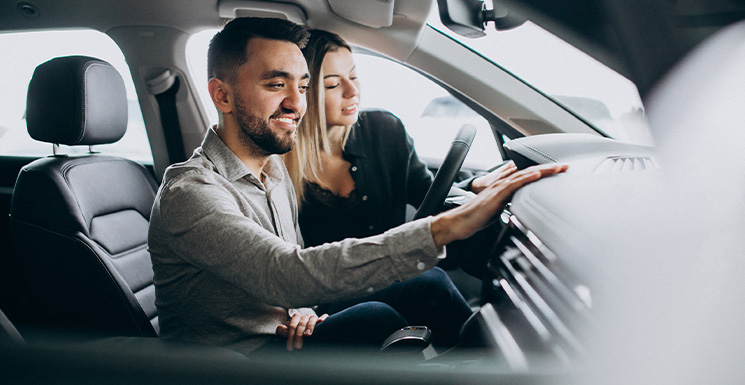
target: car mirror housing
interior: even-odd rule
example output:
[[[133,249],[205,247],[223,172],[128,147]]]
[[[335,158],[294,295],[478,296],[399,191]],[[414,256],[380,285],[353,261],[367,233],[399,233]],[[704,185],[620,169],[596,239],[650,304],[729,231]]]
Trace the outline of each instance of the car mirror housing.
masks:
[[[444,25],[456,33],[463,36],[471,38],[477,38],[485,35],[484,31],[487,22],[493,22],[496,30],[506,30],[514,28],[523,24],[525,19],[516,15],[512,12],[508,12],[507,8],[495,2],[493,9],[487,10],[483,0],[437,0],[438,8],[441,20]]]

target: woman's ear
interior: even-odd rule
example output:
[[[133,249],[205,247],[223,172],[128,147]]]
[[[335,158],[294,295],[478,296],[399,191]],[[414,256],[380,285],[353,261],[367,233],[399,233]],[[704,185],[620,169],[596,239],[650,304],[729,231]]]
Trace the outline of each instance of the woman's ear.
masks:
[[[211,78],[208,83],[208,88],[210,96],[217,109],[223,113],[228,113],[232,112],[232,106],[230,94],[231,90],[228,84],[217,78]]]

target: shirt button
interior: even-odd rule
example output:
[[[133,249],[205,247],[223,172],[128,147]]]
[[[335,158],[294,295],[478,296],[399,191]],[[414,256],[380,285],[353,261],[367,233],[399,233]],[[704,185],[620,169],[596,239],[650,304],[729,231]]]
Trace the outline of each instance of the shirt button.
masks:
[[[365,201],[369,198],[368,197],[367,195],[363,195],[362,198],[363,201]]]
[[[373,230],[374,228],[373,224],[372,226],[371,224],[369,227],[369,230]]]
[[[369,287],[367,290],[368,293],[374,293],[374,291],[375,291],[373,287]]]
[[[416,266],[419,271],[424,270],[424,269],[426,265],[422,262],[418,262]]]
[[[357,170],[357,166],[352,166],[351,169],[352,172],[356,172]]]

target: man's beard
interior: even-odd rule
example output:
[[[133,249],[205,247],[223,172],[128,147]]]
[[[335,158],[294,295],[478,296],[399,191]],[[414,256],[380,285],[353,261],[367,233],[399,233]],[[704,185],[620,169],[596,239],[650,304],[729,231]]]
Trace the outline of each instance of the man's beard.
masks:
[[[235,102],[235,113],[239,128],[239,139],[247,146],[253,148],[258,151],[263,155],[282,154],[289,152],[295,146],[295,141],[293,136],[281,137],[273,132],[269,126],[269,122],[260,117],[247,112],[243,100],[236,96]],[[270,119],[284,112],[278,110]]]

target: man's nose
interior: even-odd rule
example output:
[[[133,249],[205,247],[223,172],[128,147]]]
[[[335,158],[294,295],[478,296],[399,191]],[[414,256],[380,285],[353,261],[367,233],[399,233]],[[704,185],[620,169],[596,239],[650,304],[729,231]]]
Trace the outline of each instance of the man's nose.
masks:
[[[303,111],[305,106],[306,101],[305,94],[298,89],[290,90],[283,101],[282,106],[286,109],[290,110],[296,113]]]

